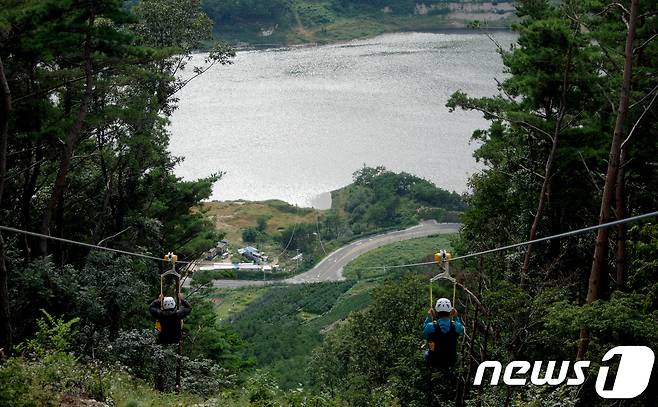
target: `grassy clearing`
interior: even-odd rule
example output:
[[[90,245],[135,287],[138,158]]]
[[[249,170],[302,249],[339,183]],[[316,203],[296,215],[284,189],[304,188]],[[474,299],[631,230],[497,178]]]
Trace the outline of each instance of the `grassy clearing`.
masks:
[[[232,289],[218,289],[212,292],[211,296],[215,303],[215,307],[219,321],[228,321],[234,316],[240,313],[252,303],[266,293],[271,287],[244,287],[246,288]]]
[[[408,240],[387,245],[366,253],[347,265],[344,270],[344,276],[349,279],[366,279],[382,277],[389,273],[381,269],[367,269],[371,267],[396,265],[423,262],[433,260],[433,254],[441,249],[450,249],[451,245],[450,241],[454,234],[446,234]]]
[[[263,217],[267,218],[267,225],[266,232],[270,235],[274,235],[286,228],[296,223],[314,223],[320,211],[310,208],[299,208],[279,200],[269,200],[256,202],[244,201],[230,201],[222,202],[216,201],[204,203],[204,209],[208,210],[207,216],[214,220],[215,226],[218,230],[226,232],[226,237],[234,246],[242,243],[241,231],[249,227],[257,227],[257,219]]]

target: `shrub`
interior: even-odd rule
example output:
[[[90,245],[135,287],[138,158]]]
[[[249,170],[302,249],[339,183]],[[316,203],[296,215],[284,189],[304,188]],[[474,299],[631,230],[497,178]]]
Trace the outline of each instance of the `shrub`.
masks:
[[[246,243],[255,243],[258,235],[258,230],[252,227],[243,230],[242,233],[242,240]]]

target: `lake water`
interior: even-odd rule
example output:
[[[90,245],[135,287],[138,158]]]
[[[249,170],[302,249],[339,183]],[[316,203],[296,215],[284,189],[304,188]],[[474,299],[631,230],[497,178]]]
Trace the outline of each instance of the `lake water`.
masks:
[[[471,154],[476,146],[468,142],[474,129],[486,127],[486,123],[478,113],[458,111],[450,114],[445,104],[450,94],[460,89],[474,96],[493,95],[496,91],[495,79],[504,78],[502,63],[494,45],[485,35],[469,33],[401,33],[327,46],[239,52],[232,65],[215,67],[186,86],[178,95],[180,102],[171,122],[171,152],[186,159],[176,169],[176,174],[186,179],[195,179],[221,170],[227,173],[215,186],[212,200],[260,200],[276,198],[304,206],[325,206],[317,196],[351,183],[352,173],[365,164],[370,166],[383,165],[392,170],[408,172],[430,180],[442,188],[462,192],[466,190],[468,176],[479,168]],[[515,39],[514,33],[495,33],[495,38],[505,47]]]

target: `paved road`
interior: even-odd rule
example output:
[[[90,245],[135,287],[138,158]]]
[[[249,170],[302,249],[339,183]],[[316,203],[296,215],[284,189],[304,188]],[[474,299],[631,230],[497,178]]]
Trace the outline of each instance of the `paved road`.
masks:
[[[438,223],[434,221],[424,221],[420,224],[404,230],[391,232],[360,239],[338,249],[327,256],[311,270],[285,280],[264,281],[254,280],[214,280],[214,286],[220,288],[237,288],[247,286],[261,286],[274,283],[291,284],[296,284],[344,280],[342,273],[345,266],[361,255],[376,248],[399,241],[439,234],[456,233],[461,225],[457,223]]]

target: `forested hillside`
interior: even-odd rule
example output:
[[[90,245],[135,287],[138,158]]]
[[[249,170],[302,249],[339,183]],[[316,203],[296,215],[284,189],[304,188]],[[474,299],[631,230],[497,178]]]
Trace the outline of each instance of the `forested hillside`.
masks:
[[[118,0],[68,1],[9,1],[0,9],[0,391],[0,406],[218,406],[412,406],[441,405],[472,406],[652,406],[658,403],[658,368],[644,391],[631,400],[605,400],[596,384],[600,366],[610,367],[609,382],[620,368],[619,358],[602,362],[603,355],[615,346],[641,346],[658,351],[658,228],[655,217],[448,262],[452,280],[429,281],[439,270],[432,253],[446,247],[456,257],[648,213],[658,210],[658,17],[656,0],[600,1],[517,1],[518,41],[509,49],[498,49],[507,71],[494,96],[480,97],[456,89],[446,108],[480,112],[489,124],[471,134],[482,169],[470,177],[467,195],[452,194],[412,175],[365,167],[355,173],[353,185],[334,193],[334,207],[303,229],[304,241],[288,228],[271,237],[319,257],[323,239],[343,242],[355,235],[408,225],[424,217],[445,220],[458,214],[463,228],[451,242],[431,236],[373,250],[345,268],[344,281],[316,285],[270,286],[229,292],[195,284],[183,293],[192,306],[178,345],[159,345],[148,306],[158,294],[175,292],[158,275],[173,265],[160,259],[171,250],[179,254],[178,271],[188,273],[192,261],[222,236],[201,206],[223,173],[185,182],[172,172],[182,158],[169,151],[168,119],[176,108],[178,93],[190,80],[201,80],[208,69],[230,63],[235,51],[220,43],[195,67],[190,53],[212,40],[213,24],[198,0],[143,0],[132,5]],[[454,370],[433,373],[424,365],[421,323],[438,296],[453,297],[466,331],[457,344],[458,360]],[[518,375],[527,385],[489,385],[489,373],[481,386],[473,384],[479,364],[485,361],[570,361],[592,361],[579,384],[530,385],[530,372]],[[317,8],[357,10],[357,2],[317,2]],[[299,2],[272,3],[269,19],[285,18],[275,14]],[[367,6],[378,8],[406,3],[380,1]],[[211,15],[218,24],[239,17]],[[235,0],[220,5],[238,7],[250,3]]]

